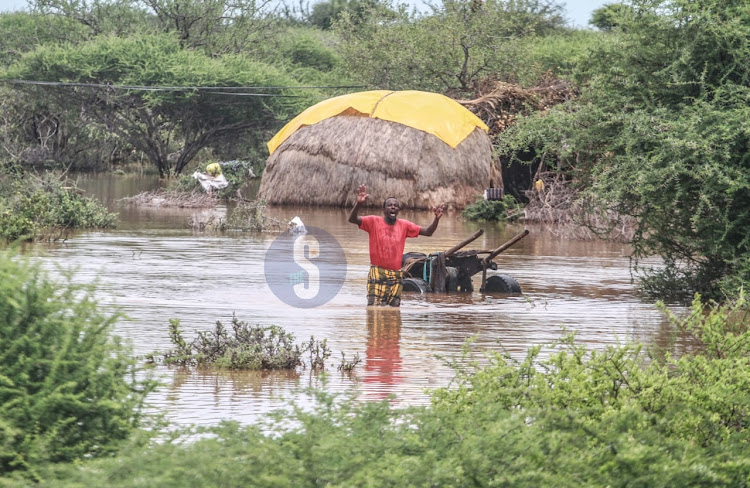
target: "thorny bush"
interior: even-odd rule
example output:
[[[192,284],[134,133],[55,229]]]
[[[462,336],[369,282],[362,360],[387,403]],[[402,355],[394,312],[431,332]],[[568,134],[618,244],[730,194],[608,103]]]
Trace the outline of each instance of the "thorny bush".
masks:
[[[259,370],[290,369],[306,365],[301,358],[305,352],[310,354],[310,367],[315,368],[323,367],[326,359],[332,355],[326,340],[318,341],[311,337],[309,341],[300,345],[294,343],[294,335],[275,325],[265,327],[258,325],[253,326],[233,316],[230,331],[218,320],[213,331],[200,331],[190,344],[183,337],[179,320],[171,319],[169,329],[170,340],[176,347],[168,352],[151,356],[152,361],[159,357],[166,363],[191,366],[204,365],[211,365],[225,368]]]

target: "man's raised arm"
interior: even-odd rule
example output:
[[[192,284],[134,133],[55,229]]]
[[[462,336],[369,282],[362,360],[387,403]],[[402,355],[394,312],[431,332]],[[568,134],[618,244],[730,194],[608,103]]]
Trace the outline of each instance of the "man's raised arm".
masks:
[[[369,196],[366,185],[362,184],[358,187],[357,200],[355,204],[350,213],[348,221],[359,226],[361,225],[362,221],[361,217],[358,216],[358,212],[360,205],[364,203]]]

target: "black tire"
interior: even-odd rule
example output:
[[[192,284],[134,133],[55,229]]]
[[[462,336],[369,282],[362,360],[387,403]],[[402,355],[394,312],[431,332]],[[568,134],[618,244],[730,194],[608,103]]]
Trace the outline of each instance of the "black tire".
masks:
[[[427,293],[432,291],[430,285],[423,280],[419,278],[404,278],[402,282],[403,286],[403,291],[408,292],[418,292],[421,294]]]
[[[510,294],[520,294],[522,293],[520,285],[514,278],[509,275],[503,274],[495,274],[487,278],[484,292],[492,292]]]
[[[454,267],[446,267],[447,274],[446,279],[446,292],[453,292],[458,290],[458,269]]]

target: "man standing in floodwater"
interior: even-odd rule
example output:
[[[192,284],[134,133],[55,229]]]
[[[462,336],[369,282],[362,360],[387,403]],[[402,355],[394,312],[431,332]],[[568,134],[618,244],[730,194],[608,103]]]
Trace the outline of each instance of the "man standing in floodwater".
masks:
[[[369,196],[366,185],[362,184],[358,187],[357,200],[349,216],[349,222],[356,224],[369,234],[369,248],[371,267],[368,275],[367,288],[367,295],[368,305],[388,305],[396,307],[400,306],[403,274],[401,270],[402,259],[406,238],[414,238],[420,235],[429,236],[433,235],[444,212],[445,204],[432,208],[435,216],[433,221],[429,227],[422,227],[404,219],[397,218],[400,208],[400,202],[395,198],[391,197],[384,200],[384,217],[373,215],[358,217],[359,206],[364,204]]]

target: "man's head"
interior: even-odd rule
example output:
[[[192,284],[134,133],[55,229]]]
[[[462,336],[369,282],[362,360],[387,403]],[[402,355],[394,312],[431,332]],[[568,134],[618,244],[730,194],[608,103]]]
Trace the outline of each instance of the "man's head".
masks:
[[[398,213],[400,209],[400,204],[398,200],[394,197],[390,197],[385,200],[383,205],[384,209],[384,217],[387,223],[394,224],[397,218]]]

